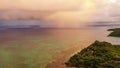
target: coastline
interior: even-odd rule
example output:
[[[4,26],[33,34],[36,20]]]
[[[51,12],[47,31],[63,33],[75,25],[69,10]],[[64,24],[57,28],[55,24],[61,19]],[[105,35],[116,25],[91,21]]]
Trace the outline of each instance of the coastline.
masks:
[[[48,65],[44,68],[57,68],[55,67],[60,68],[68,68],[65,64],[65,62],[67,62],[71,56],[78,52],[84,48],[87,47],[88,44],[85,45],[87,46],[81,45],[80,44],[78,45],[73,47],[61,52],[60,54],[56,56],[55,61],[50,62],[52,63],[46,64]]]

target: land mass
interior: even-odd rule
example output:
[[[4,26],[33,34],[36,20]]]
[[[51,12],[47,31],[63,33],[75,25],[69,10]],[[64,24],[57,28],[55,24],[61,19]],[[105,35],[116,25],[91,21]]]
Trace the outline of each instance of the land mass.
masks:
[[[95,42],[86,48],[85,48],[81,51],[71,57],[65,64],[70,67],[74,67],[81,68],[79,67],[88,68],[100,68],[98,67],[105,68],[120,68],[120,45],[112,45],[112,44],[107,42],[103,42],[95,41]]]
[[[110,29],[107,31],[112,31],[108,36],[116,37],[120,37],[120,28],[116,28],[114,29]]]

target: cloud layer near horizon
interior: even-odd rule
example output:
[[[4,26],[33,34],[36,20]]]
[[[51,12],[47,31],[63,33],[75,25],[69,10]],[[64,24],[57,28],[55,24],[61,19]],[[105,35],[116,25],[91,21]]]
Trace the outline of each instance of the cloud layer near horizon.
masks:
[[[119,2],[112,0],[11,0],[13,1],[7,0],[0,0],[0,19],[10,20],[15,19],[38,19],[43,20],[49,22],[54,22],[56,25],[56,23],[60,26],[66,27],[66,26],[70,27],[74,26],[75,27],[79,27],[81,25],[88,24],[87,22],[93,21],[97,21],[101,20],[106,21],[118,21],[119,14],[120,14],[119,12],[115,12],[115,10],[120,11],[119,7]],[[118,16],[117,18],[113,18],[113,16]],[[110,16],[113,15],[112,17]]]

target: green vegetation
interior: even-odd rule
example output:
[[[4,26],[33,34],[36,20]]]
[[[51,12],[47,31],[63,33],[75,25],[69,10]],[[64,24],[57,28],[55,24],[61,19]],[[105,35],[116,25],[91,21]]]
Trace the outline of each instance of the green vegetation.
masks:
[[[86,67],[91,68],[120,68],[120,46],[118,45],[112,45],[112,44],[107,42],[103,42],[95,41],[95,42],[86,48],[85,48],[80,52],[79,52],[70,58],[68,62],[64,63],[68,66],[73,67],[79,67],[77,68],[83,67],[88,68]]]
[[[109,34],[109,36],[118,37],[120,37],[120,28],[116,28],[114,29],[110,29],[107,31],[111,31],[113,32]]]

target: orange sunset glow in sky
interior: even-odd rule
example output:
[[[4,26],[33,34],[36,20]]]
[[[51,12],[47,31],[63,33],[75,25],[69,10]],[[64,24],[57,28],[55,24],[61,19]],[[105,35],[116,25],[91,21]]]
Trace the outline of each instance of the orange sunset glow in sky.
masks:
[[[26,13],[22,12],[24,10],[31,11],[30,17],[32,15],[32,17],[39,18],[40,20],[49,21],[56,24],[61,27],[66,27],[66,26],[70,27],[74,26],[75,27],[79,27],[81,25],[88,24],[88,22],[96,21],[100,20],[107,21],[118,21],[118,19],[115,19],[109,16],[114,15],[119,15],[120,13],[119,14],[120,9],[118,9],[120,6],[120,1],[118,0],[0,0],[0,10],[3,11],[3,10],[8,12],[3,12],[0,14],[0,18],[3,19],[10,19],[14,18],[9,15],[12,15],[17,14],[17,18],[18,17],[21,15],[24,15],[20,17],[28,17],[30,16],[26,16]],[[114,12],[116,8],[118,12],[114,13]],[[14,9],[14,13],[13,11]]]

